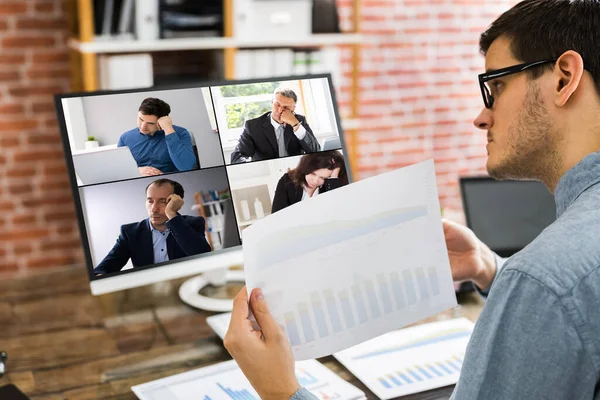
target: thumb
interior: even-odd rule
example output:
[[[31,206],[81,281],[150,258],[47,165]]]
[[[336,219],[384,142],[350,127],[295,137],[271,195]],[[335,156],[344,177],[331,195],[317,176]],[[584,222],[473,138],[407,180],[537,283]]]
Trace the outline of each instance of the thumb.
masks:
[[[255,318],[266,340],[273,338],[280,334],[280,329],[268,308],[261,289],[256,288],[251,292],[250,307]]]

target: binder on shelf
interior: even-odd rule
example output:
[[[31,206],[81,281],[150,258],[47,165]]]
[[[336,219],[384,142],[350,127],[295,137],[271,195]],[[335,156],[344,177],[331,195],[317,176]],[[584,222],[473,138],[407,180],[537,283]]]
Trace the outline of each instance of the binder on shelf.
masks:
[[[138,40],[157,40],[159,37],[159,0],[135,0],[135,35]]]
[[[99,77],[99,88],[102,90],[112,90],[125,89],[144,88],[153,86],[153,70],[152,57],[148,54],[129,54],[127,55],[102,55],[98,57]]]

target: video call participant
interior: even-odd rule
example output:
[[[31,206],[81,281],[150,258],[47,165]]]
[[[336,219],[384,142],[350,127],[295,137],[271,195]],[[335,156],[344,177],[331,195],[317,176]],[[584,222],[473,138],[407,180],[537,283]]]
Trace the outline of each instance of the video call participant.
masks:
[[[134,267],[139,267],[199,254],[212,251],[205,237],[205,219],[201,217],[179,215],[179,211],[183,205],[184,189],[180,183],[167,179],[158,179],[149,184],[146,189],[146,207],[149,217],[140,222],[122,225],[120,234],[113,248],[94,270],[96,276],[120,271],[130,258]]]
[[[272,111],[266,113],[259,117],[246,121],[237,145],[231,156],[231,164],[271,159],[288,156],[293,156],[320,151],[321,147],[303,115],[293,113],[297,102],[297,95],[293,90],[279,87],[274,92],[272,106]]]
[[[323,193],[347,184],[348,180],[343,155],[337,151],[323,152],[308,154],[301,157],[297,167],[283,175],[280,179],[276,188],[271,212],[274,213],[295,203],[309,199],[321,193]]]
[[[127,146],[130,150],[142,176],[155,176],[165,173],[192,170],[196,165],[196,158],[194,154],[190,133],[184,128],[173,124],[170,116],[171,108],[167,103],[157,98],[146,98],[140,105],[137,116],[137,127],[124,133],[120,136],[117,147]]]

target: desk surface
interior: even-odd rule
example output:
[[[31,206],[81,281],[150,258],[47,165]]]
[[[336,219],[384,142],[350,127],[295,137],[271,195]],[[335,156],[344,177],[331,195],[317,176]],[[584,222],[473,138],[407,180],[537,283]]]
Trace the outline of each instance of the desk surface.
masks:
[[[7,372],[0,380],[0,386],[12,382],[33,399],[137,399],[129,387],[134,385],[230,359],[220,340],[206,324],[205,319],[214,313],[196,310],[183,304],[177,297],[177,289],[182,280],[172,281],[97,297],[91,296],[85,268],[80,266],[40,272],[26,276],[0,278],[0,350],[8,351]],[[435,316],[427,321],[463,316],[475,321],[484,303],[474,293],[459,297],[460,307]],[[365,392],[370,399],[377,398],[330,355],[319,360],[347,380]],[[453,387],[447,387],[409,396],[402,399],[448,399]]]

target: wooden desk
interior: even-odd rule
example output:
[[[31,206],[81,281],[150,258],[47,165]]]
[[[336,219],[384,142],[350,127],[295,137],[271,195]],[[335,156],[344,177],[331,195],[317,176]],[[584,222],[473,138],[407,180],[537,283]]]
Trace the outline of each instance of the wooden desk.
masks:
[[[7,373],[0,380],[0,385],[12,382],[33,399],[136,399],[130,386],[230,359],[220,340],[206,324],[205,318],[213,313],[193,309],[183,304],[177,297],[177,290],[182,279],[97,297],[91,296],[85,267],[78,266],[9,278],[0,278],[0,349],[8,352]],[[430,320],[464,316],[475,321],[484,303],[473,293],[459,299],[461,307],[438,315]],[[368,398],[377,398],[330,355],[321,359],[324,364],[367,393]],[[403,399],[448,399],[453,388],[448,387],[407,397]]]

